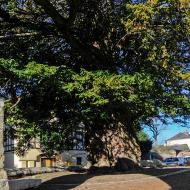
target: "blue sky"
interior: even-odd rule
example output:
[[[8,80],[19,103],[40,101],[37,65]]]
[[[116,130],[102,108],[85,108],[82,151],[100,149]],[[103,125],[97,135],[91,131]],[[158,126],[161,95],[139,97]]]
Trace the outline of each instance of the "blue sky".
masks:
[[[182,132],[189,131],[190,133],[190,121],[189,121],[186,126],[188,127],[183,127],[179,124],[175,123],[171,123],[167,125],[164,127],[165,129],[161,131],[160,135],[158,137],[158,144],[164,144],[165,140],[166,140],[171,137],[180,132]],[[150,137],[152,137],[151,131],[150,133],[146,128],[145,131],[149,136]]]

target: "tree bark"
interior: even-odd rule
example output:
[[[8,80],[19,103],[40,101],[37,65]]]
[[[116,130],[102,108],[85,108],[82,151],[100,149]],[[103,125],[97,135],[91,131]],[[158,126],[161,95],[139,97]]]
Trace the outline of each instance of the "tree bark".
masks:
[[[91,134],[91,136],[87,142],[87,148],[88,154],[89,152],[88,158],[91,162],[93,166],[114,168],[117,170],[123,171],[138,167],[139,165],[140,158],[141,154],[140,147],[137,142],[134,131],[133,130],[126,127],[119,122],[115,124],[111,124],[108,126],[103,126],[104,130],[100,130],[94,131],[94,134]]]

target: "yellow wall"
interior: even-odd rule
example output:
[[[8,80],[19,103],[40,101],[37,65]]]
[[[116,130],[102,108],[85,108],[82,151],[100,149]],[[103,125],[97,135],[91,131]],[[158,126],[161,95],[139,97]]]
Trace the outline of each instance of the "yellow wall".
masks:
[[[38,161],[39,155],[42,154],[41,150],[39,149],[31,149],[22,157],[20,157],[20,161]]]

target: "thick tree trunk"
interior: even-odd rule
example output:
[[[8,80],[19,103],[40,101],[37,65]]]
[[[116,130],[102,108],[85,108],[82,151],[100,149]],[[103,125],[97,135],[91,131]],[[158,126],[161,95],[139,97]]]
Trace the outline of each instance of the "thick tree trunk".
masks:
[[[138,144],[132,129],[128,129],[120,123],[119,122],[115,124],[111,124],[108,126],[103,126],[104,130],[100,130],[94,131],[94,134],[90,136],[87,147],[87,151],[89,152],[89,159],[91,162],[93,166],[102,167],[110,167],[122,171],[138,167],[138,164],[140,160],[141,153],[140,148]]]

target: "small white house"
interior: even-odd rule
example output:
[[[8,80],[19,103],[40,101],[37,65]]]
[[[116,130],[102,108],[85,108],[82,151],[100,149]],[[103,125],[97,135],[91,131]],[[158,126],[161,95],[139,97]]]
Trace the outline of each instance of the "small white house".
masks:
[[[167,140],[166,139],[165,146],[166,146],[170,148],[170,149],[175,151],[176,156],[189,156],[190,154],[190,134],[187,132],[182,132],[177,134],[171,138]]]
[[[170,146],[183,145],[187,145],[189,149],[190,147],[190,134],[187,132],[183,132],[179,133],[167,140],[166,139],[165,146]]]

